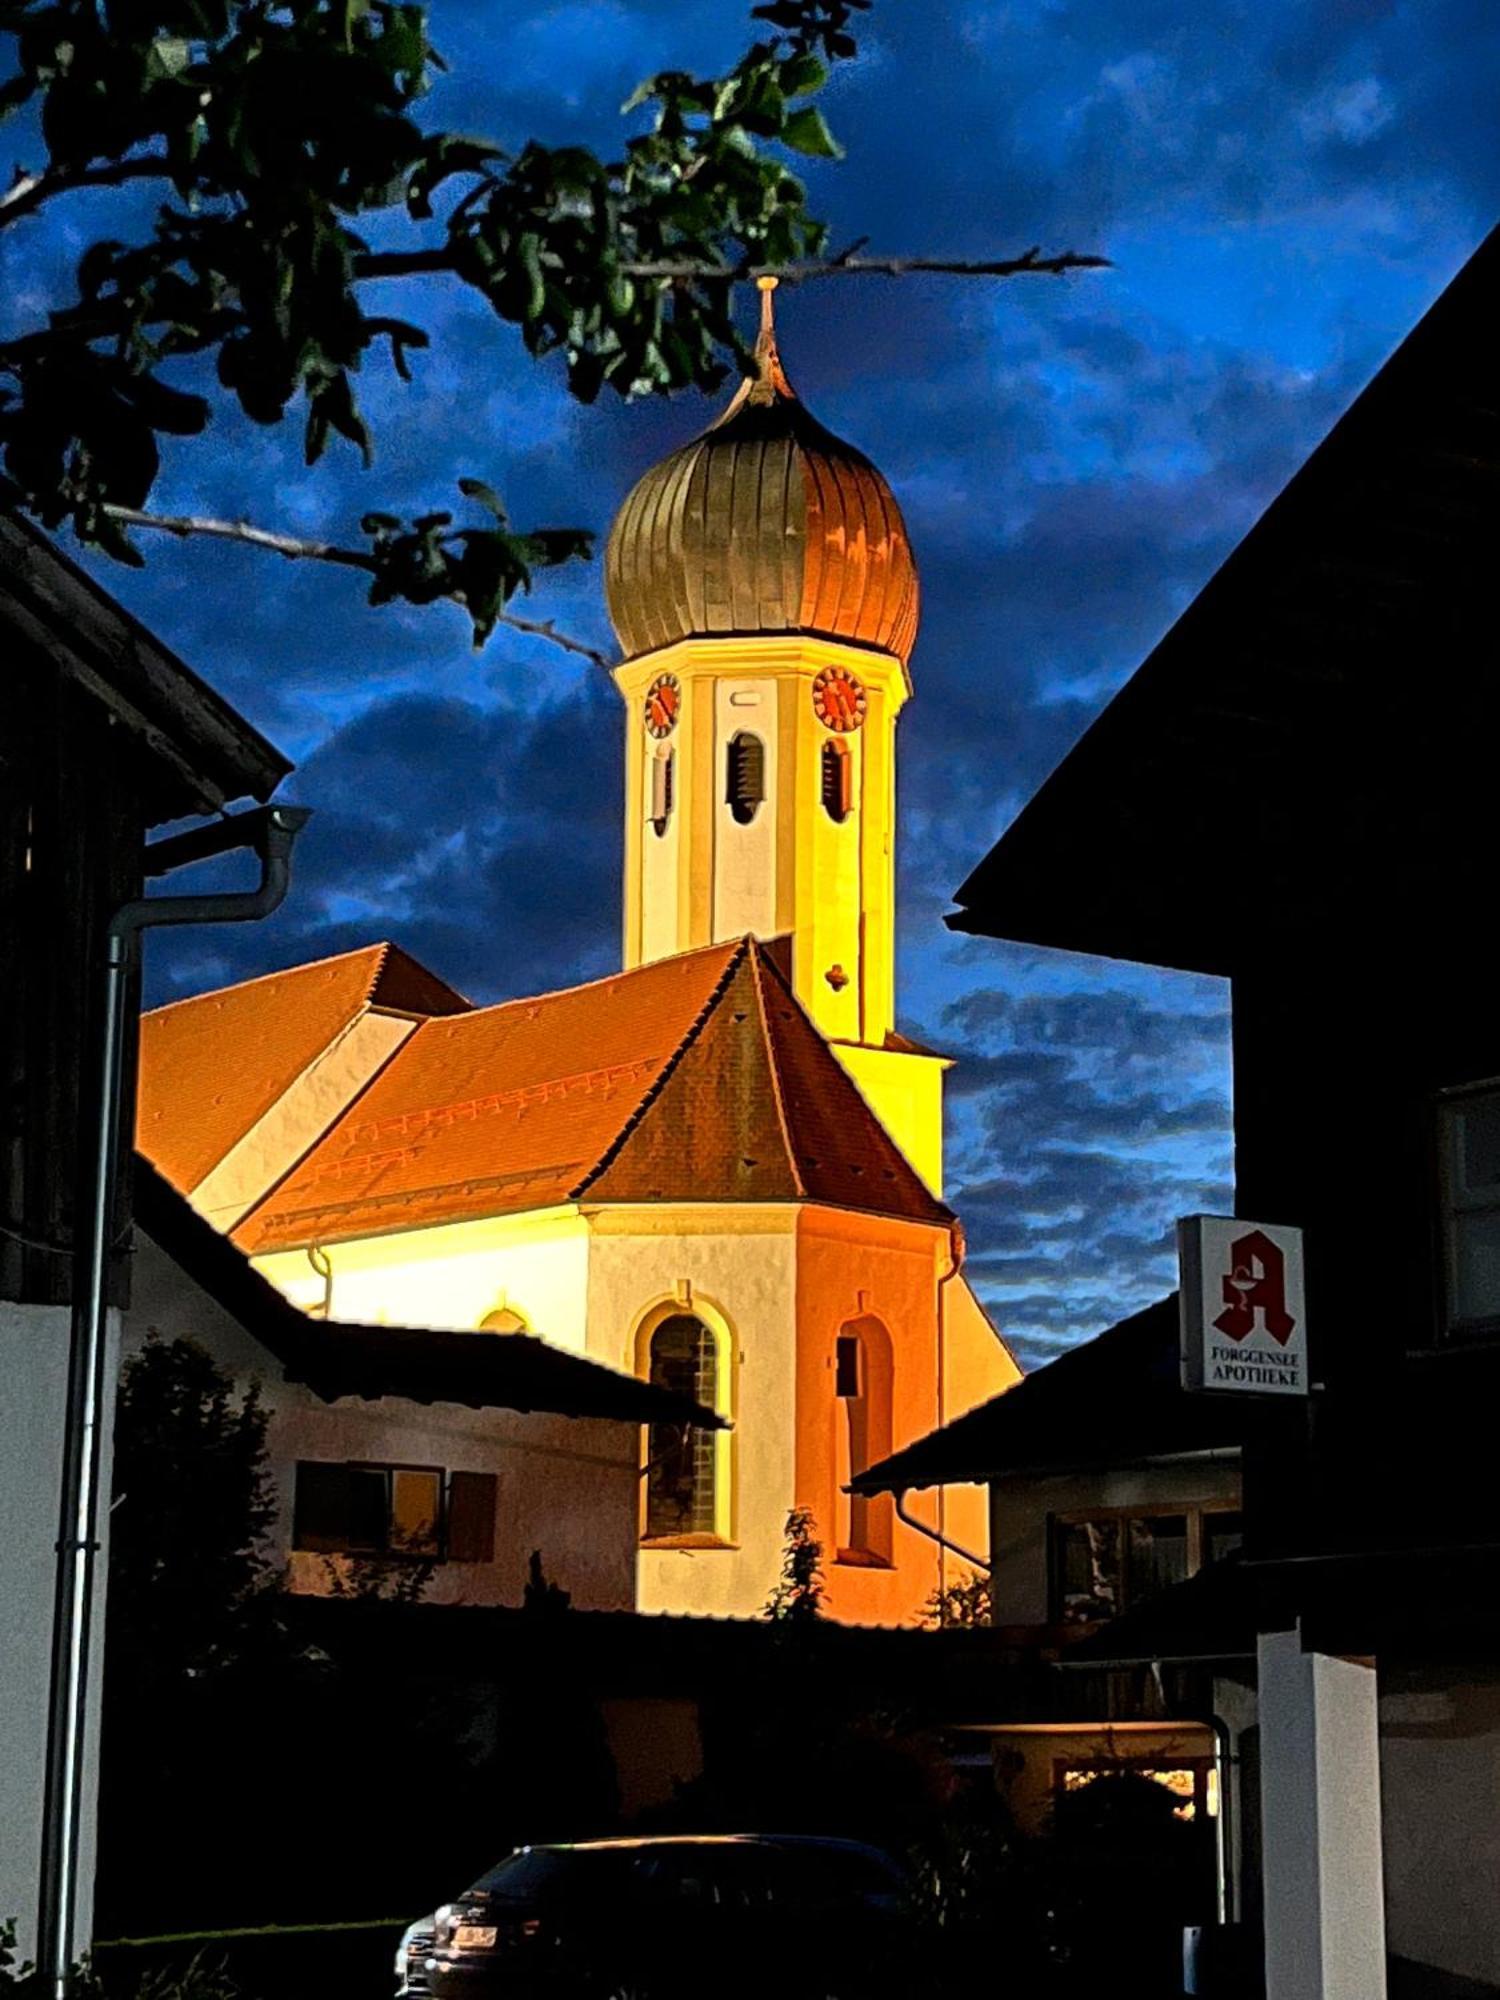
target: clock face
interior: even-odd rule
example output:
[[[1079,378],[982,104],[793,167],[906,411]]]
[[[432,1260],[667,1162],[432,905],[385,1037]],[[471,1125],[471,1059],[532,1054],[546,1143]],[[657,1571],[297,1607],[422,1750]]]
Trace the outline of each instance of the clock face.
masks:
[[[812,694],[815,713],[824,726],[836,732],[845,733],[858,729],[865,720],[867,697],[862,683],[843,666],[829,666],[821,671],[813,682]]]
[[[670,734],[677,722],[681,703],[680,683],[674,674],[662,674],[655,680],[646,694],[644,702],[644,717],[647,730],[653,738],[663,738]]]

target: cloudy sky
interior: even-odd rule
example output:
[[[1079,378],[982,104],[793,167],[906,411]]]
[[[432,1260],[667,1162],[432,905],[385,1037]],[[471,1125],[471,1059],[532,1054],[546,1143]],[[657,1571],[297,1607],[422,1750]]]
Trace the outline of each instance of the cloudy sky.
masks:
[[[954,889],[1500,215],[1500,7],[1481,0],[879,0],[827,105],[849,157],[813,177],[838,242],[868,233],[873,251],[1004,255],[1031,244],[1105,251],[1116,268],[1065,282],[843,281],[781,297],[782,347],[794,383],[823,420],[877,459],[903,502],[927,603],[901,745],[902,1010],[908,1030],[951,1051],[950,1193],[969,1224],[972,1276],[1025,1359],[1036,1362],[1169,1288],[1171,1219],[1231,1201],[1226,993],[1214,982],[955,937],[941,923]],[[619,703],[599,672],[505,633],[475,656],[458,612],[366,609],[357,581],[219,547],[155,547],[144,575],[96,564],[106,583],[299,762],[289,793],[317,808],[287,907],[266,925],[150,944],[155,999],[390,935],[478,999],[502,998],[605,972],[618,964]],[[507,329],[454,291],[406,301],[437,337],[411,388],[368,382],[379,456],[368,474],[344,456],[305,476],[296,440],[227,419],[163,481],[157,504],[346,536],[361,510],[445,505],[461,473],[491,480],[521,520],[605,526],[632,479],[709,414],[694,402],[579,410]],[[628,89],[656,68],[721,68],[749,37],[736,0],[432,0],[433,31],[453,70],[429,102],[433,119],[500,138],[611,143]],[[0,252],[0,292],[23,312],[95,232],[90,210]],[[597,569],[542,585],[533,608],[607,647]]]

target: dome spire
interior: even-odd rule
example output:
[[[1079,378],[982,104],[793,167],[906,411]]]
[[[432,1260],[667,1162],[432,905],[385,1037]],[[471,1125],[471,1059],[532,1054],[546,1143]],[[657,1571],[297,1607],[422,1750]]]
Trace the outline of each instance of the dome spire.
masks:
[[[789,397],[793,394],[781,364],[775,331],[773,297],[780,280],[773,274],[764,274],[755,279],[760,295],[760,326],[754,350],[757,373],[749,385],[748,402],[758,405],[772,404],[778,394]]]

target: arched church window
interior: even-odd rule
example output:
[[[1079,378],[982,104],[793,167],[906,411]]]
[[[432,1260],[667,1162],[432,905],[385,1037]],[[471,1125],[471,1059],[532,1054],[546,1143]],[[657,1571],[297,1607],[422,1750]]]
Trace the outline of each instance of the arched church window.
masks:
[[[831,738],[823,744],[821,755],[821,792],[824,809],[836,823],[844,823],[852,808],[852,757],[848,744],[838,738]]]
[[[716,1530],[716,1438],[713,1432],[671,1423],[653,1423],[648,1429],[645,1528],[646,1539],[713,1535]],[[694,1315],[676,1312],[660,1322],[650,1335],[648,1373],[651,1384],[688,1397],[710,1409],[719,1407],[718,1348],[713,1331]]]
[[[730,738],[726,748],[726,802],[736,823],[746,826],[753,820],[765,797],[765,747],[762,739],[752,732],[738,731]]]
[[[836,1336],[834,1362],[836,1410],[836,1468],[839,1502],[837,1561],[886,1565],[893,1559],[893,1504],[889,1495],[864,1496],[841,1491],[859,1472],[887,1457],[892,1449],[893,1356],[889,1333],[880,1321],[869,1316],[845,1326]]]
[[[670,749],[658,748],[650,760],[650,808],[648,818],[657,837],[665,836],[674,805],[674,754]]]
[[[489,1313],[480,1321],[480,1330],[492,1333],[510,1335],[530,1333],[531,1329],[525,1317],[511,1306],[507,1305]]]

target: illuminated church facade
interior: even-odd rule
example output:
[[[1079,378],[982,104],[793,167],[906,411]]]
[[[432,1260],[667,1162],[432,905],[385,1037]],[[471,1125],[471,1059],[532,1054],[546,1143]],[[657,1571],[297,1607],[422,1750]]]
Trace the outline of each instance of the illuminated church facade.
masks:
[[[944,1544],[985,1549],[984,1494],[968,1487],[919,1496],[903,1521],[888,1496],[853,1500],[842,1489],[856,1471],[1004,1389],[1019,1373],[964,1278],[961,1226],[942,1200],[942,1059],[895,1030],[895,757],[918,613],[918,582],[897,503],[877,469],[815,421],[790,388],[778,357],[766,292],[756,370],[711,429],[646,473],[625,501],[608,540],[606,580],[626,722],[623,971],[537,998],[477,1008],[394,946],[379,945],[161,1008],[143,1022],[139,1149],[298,1306],[327,1318],[543,1339],[689,1394],[731,1420],[719,1434],[654,1427],[644,1437],[637,1600],[642,1610],[754,1616],[777,1580],[788,1512],[805,1507],[824,1546],[828,1611],[854,1622],[915,1622],[935,1589],[964,1573]],[[548,1565],[568,1582],[561,1546]]]

